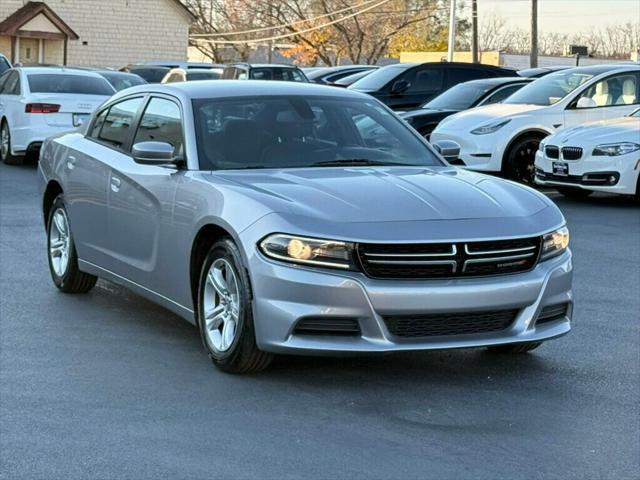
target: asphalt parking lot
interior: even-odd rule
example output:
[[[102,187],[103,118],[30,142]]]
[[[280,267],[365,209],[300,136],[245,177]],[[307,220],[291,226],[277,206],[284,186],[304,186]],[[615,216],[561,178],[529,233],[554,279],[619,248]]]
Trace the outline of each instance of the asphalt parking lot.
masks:
[[[574,332],[521,357],[492,356],[479,349],[339,359],[280,357],[267,372],[253,376],[232,376],[217,371],[206,357],[195,328],[167,311],[102,280],[89,295],[74,296],[58,293],[49,279],[35,167],[0,167],[0,479],[150,478],[383,478],[496,479],[500,478],[637,479],[640,466],[640,208],[625,199],[600,195],[578,203],[552,194],[568,220],[574,253],[576,302]]]

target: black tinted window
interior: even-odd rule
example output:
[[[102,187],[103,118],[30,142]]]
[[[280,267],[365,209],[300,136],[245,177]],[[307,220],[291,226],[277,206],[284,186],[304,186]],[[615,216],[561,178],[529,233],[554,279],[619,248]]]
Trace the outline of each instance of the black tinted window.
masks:
[[[212,71],[202,70],[188,70],[186,76],[188,81],[209,80],[213,80],[220,79],[221,75],[221,71],[211,70]]]
[[[430,68],[416,71],[414,75],[409,75],[409,87],[407,91],[408,93],[417,92],[434,92],[441,91],[443,87],[443,68]]]
[[[141,85],[146,83],[142,78],[136,75],[132,74],[123,74],[113,72],[115,73],[101,73],[102,76],[118,91],[134,86]]]
[[[156,141],[168,143],[174,147],[174,155],[182,156],[183,142],[183,136],[180,110],[177,104],[169,100],[158,98],[152,98],[146,108],[141,119],[133,144],[146,141]]]
[[[0,56],[0,74],[11,68],[9,62],[2,56]]]
[[[20,89],[19,75],[17,71],[11,71],[7,75],[3,85],[2,84],[2,89],[1,93],[5,95],[19,95]]]
[[[524,84],[518,84],[509,86],[500,89],[492,94],[481,103],[484,105],[497,103],[501,102],[510,96],[518,90],[524,86]]]
[[[49,93],[72,94],[82,94],[105,95],[109,96],[113,94],[114,90],[104,78],[83,75],[63,74],[28,74],[27,77],[29,86],[29,90],[33,93]]]
[[[467,81],[495,76],[488,71],[483,69],[465,68],[449,68],[448,71],[448,85],[453,86],[463,82]]]
[[[134,67],[129,69],[130,72],[140,76],[149,83],[159,83],[170,69],[171,68],[165,67]]]
[[[118,103],[111,106],[100,131],[98,138],[117,147],[122,147],[129,137],[130,131],[137,112],[143,100],[142,98],[135,98]]]
[[[98,136],[103,125],[109,109],[105,109],[98,114],[91,130],[89,134],[90,137],[94,138],[98,138]]]

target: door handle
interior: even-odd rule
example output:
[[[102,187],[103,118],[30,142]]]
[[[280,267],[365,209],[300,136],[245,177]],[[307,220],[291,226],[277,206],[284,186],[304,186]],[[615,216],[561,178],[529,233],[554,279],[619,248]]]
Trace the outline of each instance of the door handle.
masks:
[[[67,161],[66,165],[69,170],[72,170],[75,166],[76,162],[76,158],[72,156],[69,156],[67,160]]]
[[[111,177],[111,190],[115,193],[117,193],[120,189],[121,184],[121,180],[119,178],[115,177]]]

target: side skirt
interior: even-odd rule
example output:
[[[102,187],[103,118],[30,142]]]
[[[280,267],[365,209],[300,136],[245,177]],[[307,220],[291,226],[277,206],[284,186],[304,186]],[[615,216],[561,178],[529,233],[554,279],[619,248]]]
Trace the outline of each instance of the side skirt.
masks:
[[[191,324],[196,325],[194,311],[158,293],[139,284],[117,274],[85,260],[78,259],[79,269],[84,272],[89,273],[122,286],[147,299],[164,307],[178,315],[186,320]]]

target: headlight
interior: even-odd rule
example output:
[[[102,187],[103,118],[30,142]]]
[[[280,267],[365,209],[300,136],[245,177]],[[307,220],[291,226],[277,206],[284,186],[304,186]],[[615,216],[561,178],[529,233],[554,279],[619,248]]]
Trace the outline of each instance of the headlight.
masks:
[[[477,135],[481,135],[490,134],[495,132],[510,122],[512,120],[508,119],[500,122],[491,124],[484,126],[479,127],[471,131],[472,134]]]
[[[354,245],[352,243],[323,239],[316,239],[283,234],[273,234],[260,241],[259,246],[262,253],[268,257],[279,260],[288,262],[344,269],[355,269],[353,258]]]
[[[540,260],[546,260],[561,254],[568,248],[569,242],[569,232],[568,227],[564,226],[559,229],[543,235],[542,253],[541,254]]]
[[[640,145],[635,143],[629,142],[623,142],[621,143],[603,144],[595,147],[592,154],[594,156],[615,156],[624,155],[636,151],[640,149]]]

